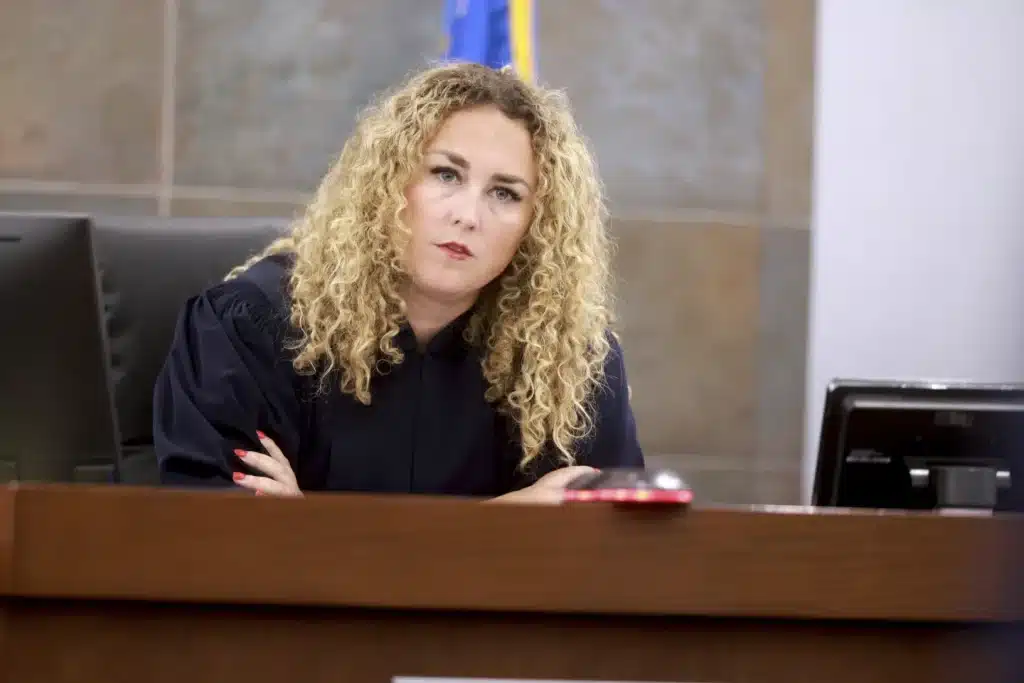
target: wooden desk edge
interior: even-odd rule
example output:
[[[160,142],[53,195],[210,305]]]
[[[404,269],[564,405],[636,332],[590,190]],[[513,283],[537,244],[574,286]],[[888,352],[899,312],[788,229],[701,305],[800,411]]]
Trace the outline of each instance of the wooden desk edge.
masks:
[[[463,500],[352,495],[309,496],[304,500],[255,499],[249,496],[120,487],[20,486],[0,496],[15,512],[19,537],[14,538],[8,595],[36,597],[519,612],[928,621],[1022,621],[1024,610],[1016,596],[998,592],[1024,568],[1019,551],[998,559],[986,556],[994,549],[1009,547],[1024,530],[1024,520],[1017,517],[972,518],[916,513],[789,509],[783,512],[737,508],[693,510],[647,523],[644,512],[585,505],[575,509],[534,506],[481,506]],[[276,533],[277,553],[244,526]],[[734,532],[767,547],[757,553],[727,535]],[[664,543],[669,532],[681,535],[679,544]],[[850,576],[831,579],[821,566]],[[892,580],[909,582],[903,588],[886,586]],[[757,574],[767,577],[758,585],[750,585]],[[1002,588],[982,588],[993,580]],[[110,533],[96,537],[97,527]]]

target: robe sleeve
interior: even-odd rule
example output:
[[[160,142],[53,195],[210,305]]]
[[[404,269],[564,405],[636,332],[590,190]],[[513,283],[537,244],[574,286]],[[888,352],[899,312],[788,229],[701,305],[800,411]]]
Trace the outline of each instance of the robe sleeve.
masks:
[[[249,471],[234,454],[235,449],[262,451],[256,432],[264,431],[292,461],[293,470],[298,471],[296,459],[301,449],[301,414],[297,376],[284,349],[285,315],[275,310],[257,286],[243,281],[230,281],[219,285],[188,301],[178,320],[169,353],[154,387],[153,435],[162,485],[193,487],[231,487],[233,471]]]
[[[615,337],[609,334],[611,348],[605,360],[605,385],[597,390],[595,398],[594,433],[583,443],[578,459],[579,464],[599,468],[642,468],[645,464],[643,453],[638,440],[635,418],[631,406],[623,350]]]

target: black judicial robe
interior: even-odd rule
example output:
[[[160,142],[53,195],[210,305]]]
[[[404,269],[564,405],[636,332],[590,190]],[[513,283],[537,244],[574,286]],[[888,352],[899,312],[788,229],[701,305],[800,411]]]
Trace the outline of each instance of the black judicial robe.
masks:
[[[317,395],[315,378],[296,374],[284,345],[289,330],[286,285],[290,259],[275,255],[256,264],[239,278],[219,284],[186,302],[154,392],[154,441],[162,483],[178,487],[233,486],[232,472],[246,469],[233,454],[234,449],[262,450],[255,434],[260,429],[276,442],[290,460],[302,491],[349,491],[494,496],[521,488],[558,465],[551,455],[544,456],[525,472],[517,468],[520,451],[516,426],[483,398],[486,386],[480,366],[480,353],[461,337],[468,313],[439,332],[424,350],[418,350],[411,329],[403,329],[398,340],[405,352],[405,361],[372,379],[372,405],[366,406],[336,389]],[[606,387],[597,393],[594,434],[578,447],[577,462],[600,468],[644,465],[629,401],[622,350],[615,342],[606,362]]]

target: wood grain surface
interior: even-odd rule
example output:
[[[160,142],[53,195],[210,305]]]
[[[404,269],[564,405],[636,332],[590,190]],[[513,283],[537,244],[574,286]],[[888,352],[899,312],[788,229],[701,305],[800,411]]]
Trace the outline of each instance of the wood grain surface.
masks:
[[[389,681],[396,675],[721,683],[1023,681],[1020,589],[1022,522],[1019,518],[808,510],[695,509],[683,513],[602,506],[528,507],[415,497],[312,496],[299,500],[117,487],[23,486],[0,493],[0,568],[9,567],[0,612],[0,683],[151,682]]]
[[[8,640],[9,622],[10,618],[8,606],[3,600],[2,596],[9,595],[13,592],[13,570],[15,519],[14,508],[16,487],[12,485],[0,486],[0,681],[10,681],[9,674],[10,658],[5,656],[5,644]]]
[[[685,513],[591,505],[560,507],[485,505],[469,501],[409,497],[315,496],[294,500],[111,487],[23,487],[17,492],[18,528],[15,592],[23,596],[150,599],[171,601],[589,613],[968,621],[1020,619],[1023,605],[1006,597],[1024,571],[1020,553],[1012,552],[1024,537],[1020,518],[949,517],[927,514],[818,512],[785,514],[744,509],[694,510]]]
[[[552,680],[654,681],[688,683],[1020,683],[1024,676],[1014,659],[1021,636],[992,626],[866,622],[445,612],[205,605],[164,605],[141,602],[32,602],[16,606],[9,683],[333,683],[389,683],[395,675],[492,677]]]

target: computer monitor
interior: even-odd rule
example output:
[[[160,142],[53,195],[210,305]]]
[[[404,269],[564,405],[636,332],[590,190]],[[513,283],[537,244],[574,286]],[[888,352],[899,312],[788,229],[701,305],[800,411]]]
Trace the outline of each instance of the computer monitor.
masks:
[[[0,213],[0,479],[26,481],[94,481],[104,474],[116,476],[119,450],[100,294],[89,219],[76,216]]]
[[[924,510],[945,509],[1024,512],[1024,386],[959,383],[893,382],[834,380],[827,389],[812,497],[813,505],[824,506]]]

